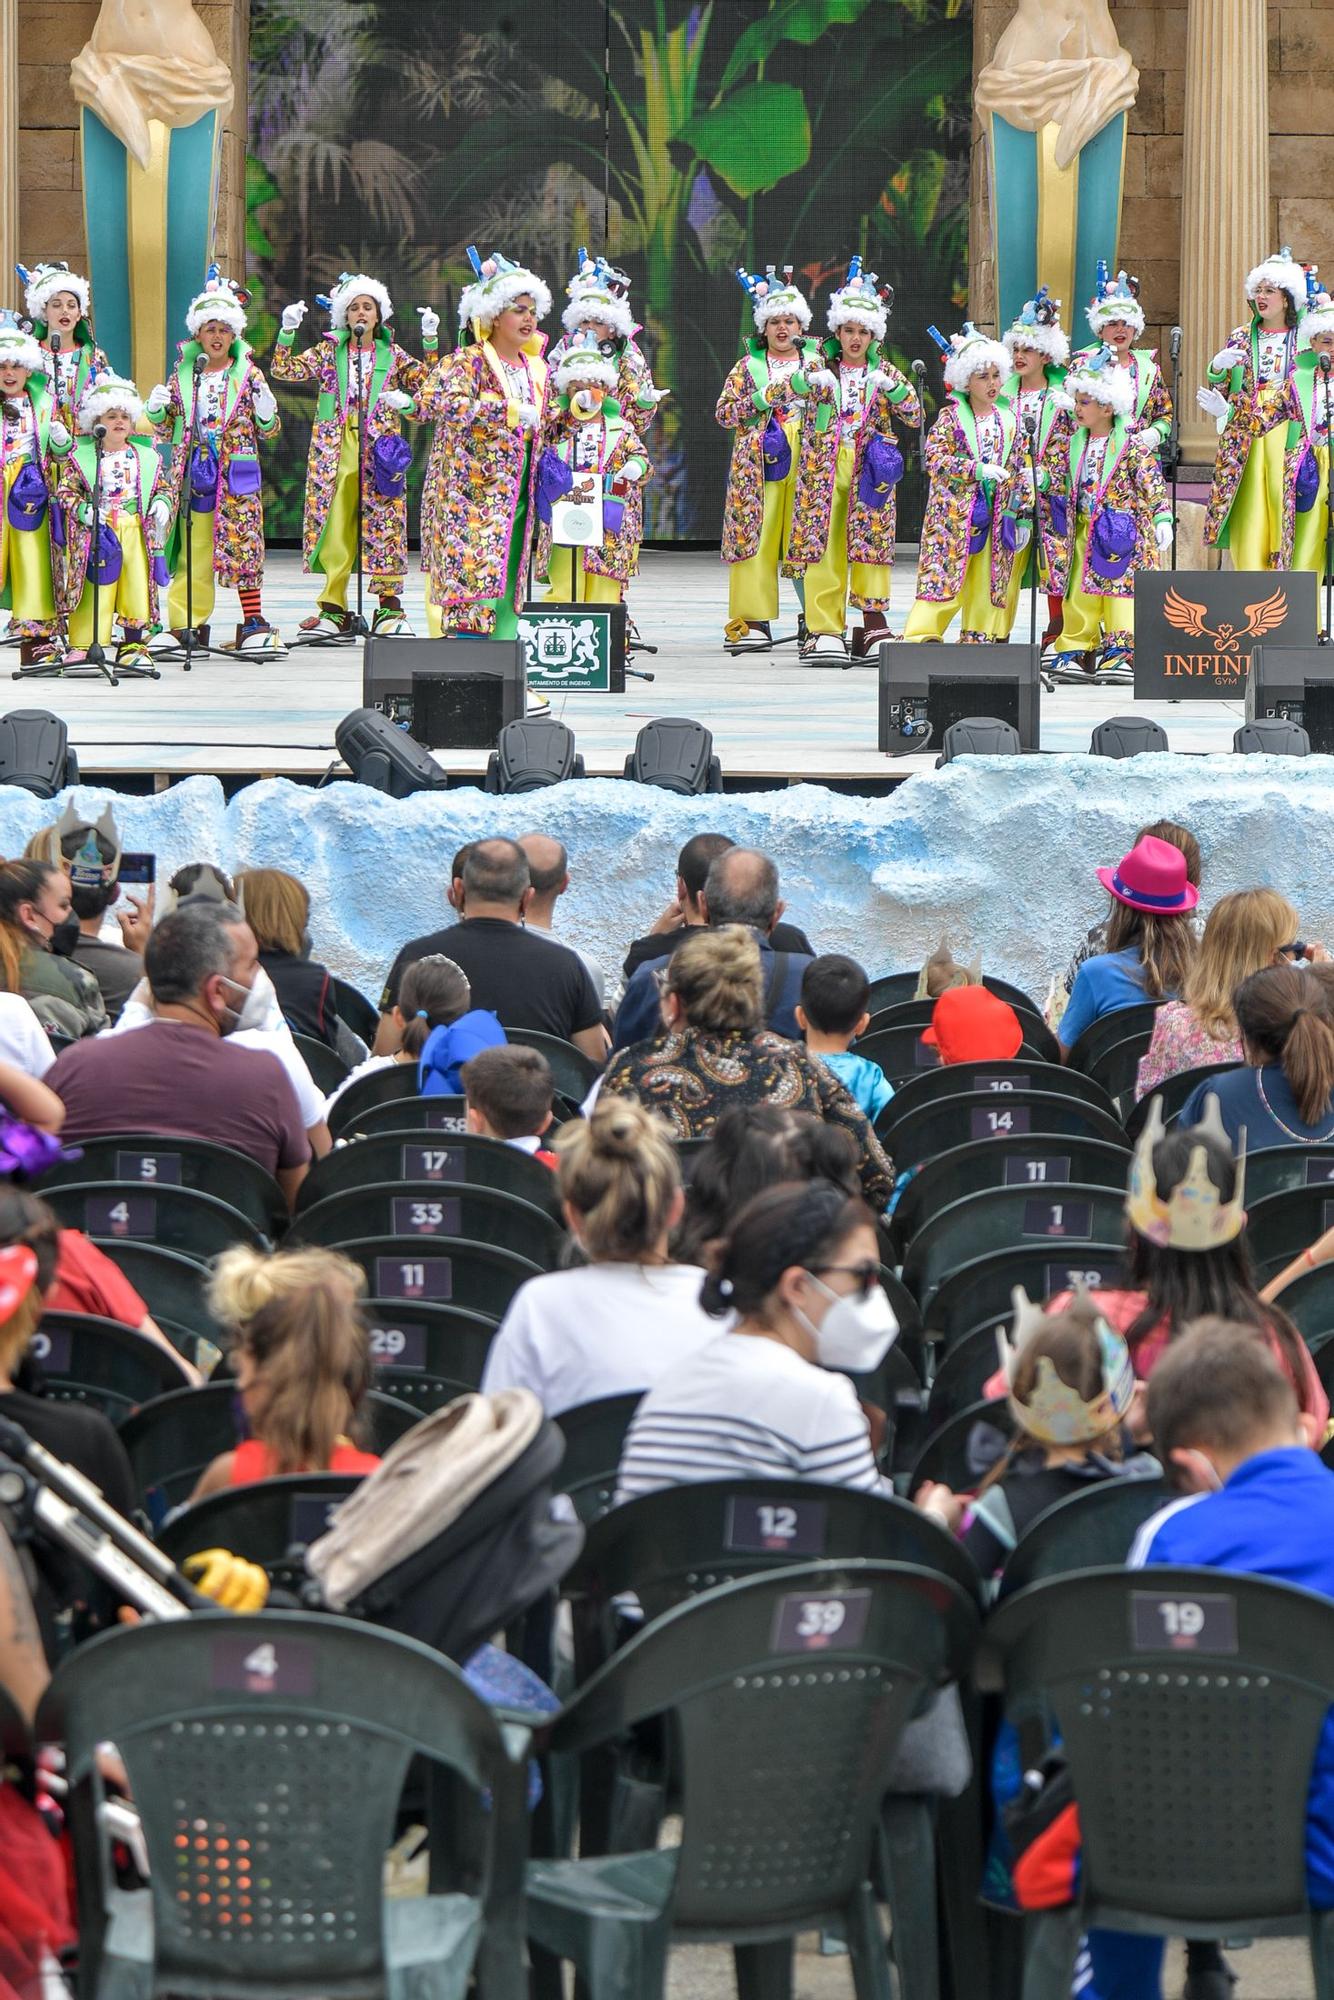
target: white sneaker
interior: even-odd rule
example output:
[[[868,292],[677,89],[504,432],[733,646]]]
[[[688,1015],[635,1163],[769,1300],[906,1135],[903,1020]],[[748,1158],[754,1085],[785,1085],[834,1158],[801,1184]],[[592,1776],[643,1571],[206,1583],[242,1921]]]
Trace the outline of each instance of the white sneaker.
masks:
[[[238,628],[234,649],[238,654],[261,655],[276,658],[285,656],[287,650],[277,629],[265,624],[248,629],[244,626]]]
[[[847,647],[842,634],[819,634],[814,637],[813,656],[818,660],[826,659],[840,663],[845,662],[849,656]]]
[[[147,650],[153,655],[174,654],[182,650],[179,643],[171,629],[163,628],[152,635],[146,642]]]
[[[377,613],[372,622],[372,637],[415,637],[416,635],[405,613],[401,611],[392,613]]]
[[[551,709],[550,698],[531,688],[527,689],[526,712],[526,719],[539,719],[548,715]]]

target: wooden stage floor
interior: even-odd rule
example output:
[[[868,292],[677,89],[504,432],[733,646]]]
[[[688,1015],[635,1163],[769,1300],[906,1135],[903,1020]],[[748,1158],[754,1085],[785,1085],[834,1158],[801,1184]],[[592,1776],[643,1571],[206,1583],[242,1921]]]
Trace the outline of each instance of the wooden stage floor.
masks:
[[[876,749],[877,674],[860,665],[847,671],[802,667],[792,644],[768,655],[732,659],[721,648],[726,601],[725,572],[712,552],[647,552],[629,602],[642,635],[659,653],[634,660],[656,676],[652,683],[630,679],[624,694],[555,696],[552,712],[571,724],[589,775],[619,775],[642,722],[656,715],[691,715],[711,728],[726,777],[776,785],[810,780],[884,784],[934,764],[935,747],[922,757],[889,758]],[[46,707],[65,718],[85,776],[161,785],[185,775],[320,777],[335,759],[334,726],[362,700],[359,646],[294,651],[278,662],[203,659],[188,676],[178,664],[163,661],[161,682],[6,681],[10,707]],[[1041,747],[1044,751],[1083,752],[1098,721],[1135,708],[1130,689],[1061,689],[1042,697]],[[1138,709],[1162,722],[1174,752],[1227,751],[1244,714],[1240,701],[1141,704]],[[269,562],[265,610],[289,638],[314,601],[295,552],[274,551]],[[898,630],[912,598],[914,552],[903,551],[896,569],[891,622]],[[477,776],[485,769],[486,751],[436,750],[437,759],[452,775]],[[239,613],[232,592],[220,596],[213,637],[230,639]],[[406,600],[416,630],[426,631],[420,577],[411,576]],[[795,631],[796,599],[786,584],[780,631]],[[0,650],[0,675],[16,655]]]

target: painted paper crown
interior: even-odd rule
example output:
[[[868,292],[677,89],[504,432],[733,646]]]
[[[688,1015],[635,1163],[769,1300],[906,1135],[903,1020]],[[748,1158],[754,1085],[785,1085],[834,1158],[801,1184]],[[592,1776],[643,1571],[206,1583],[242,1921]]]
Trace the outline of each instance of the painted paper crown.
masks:
[[[63,260],[44,260],[30,270],[21,263],[15,265],[16,272],[25,289],[25,308],[31,319],[44,323],[46,308],[52,296],[61,290],[69,291],[77,300],[84,316],[89,312],[90,290],[87,278],[72,272]]]
[[[1308,286],[1306,268],[1295,260],[1290,246],[1284,243],[1278,252],[1265,259],[1248,273],[1244,287],[1246,297],[1252,300],[1260,284],[1267,283],[1286,293],[1298,315],[1304,310],[1307,300]]]
[[[997,1345],[1009,1388],[1009,1402],[1017,1424],[1026,1435],[1052,1446],[1085,1444],[1111,1431],[1129,1410],[1135,1387],[1134,1368],[1126,1341],[1098,1314],[1094,1327],[1100,1353],[1102,1389],[1087,1400],[1061,1378],[1048,1355],[1038,1357],[1036,1379],[1027,1400],[1017,1399],[1013,1389],[1014,1375],[1026,1342],[1043,1330],[1048,1318],[1020,1286],[1012,1290],[1014,1313],[1011,1339],[998,1327]],[[1075,1302],[1089,1306],[1089,1293],[1081,1286],[1075,1290]]]
[[[459,305],[460,324],[489,329],[500,314],[522,296],[533,297],[537,320],[541,320],[550,312],[552,303],[550,290],[534,273],[496,252],[483,261],[475,246],[469,246],[466,253],[475,276],[474,281],[462,293]]]
[[[1052,298],[1044,284],[1034,297],[1028,300],[1004,337],[1004,345],[1013,353],[1015,346],[1023,346],[1041,353],[1055,365],[1062,366],[1069,359],[1069,341],[1060,324],[1061,301]]]
[[[1156,1245],[1191,1252],[1208,1251],[1234,1240],[1245,1226],[1245,1144],[1237,1155],[1233,1199],[1224,1203],[1209,1173],[1207,1148],[1202,1142],[1192,1146],[1185,1175],[1164,1200],[1158,1193],[1154,1164],[1154,1150],[1165,1135],[1161,1097],[1154,1098],[1132,1161],[1126,1205],[1127,1219],[1138,1234]],[[1192,1130],[1197,1139],[1210,1138],[1232,1155],[1231,1144],[1221,1119],[1218,1097],[1211,1093],[1205,1097],[1204,1116]]]
[[[567,287],[569,302],[562,315],[562,323],[567,333],[573,334],[579,327],[594,321],[608,326],[624,339],[629,339],[637,329],[627,296],[630,282],[628,276],[608,264],[601,256],[592,259],[585,247],[578,251],[578,266]]]
[[[83,818],[69,802],[49,834],[46,857],[54,866],[67,868],[72,886],[100,888],[116,880],[122,850],[120,833],[109,802],[95,823]]]
[[[562,392],[573,386],[596,384],[613,391],[617,385],[618,371],[615,362],[604,355],[595,335],[588,329],[575,334],[569,343],[556,370],[555,381],[557,390]]]
[[[191,337],[196,336],[203,325],[214,320],[224,323],[239,337],[247,326],[245,309],[251,298],[249,291],[222,277],[218,263],[211,263],[206,272],[203,289],[191,302],[186,314],[186,324]]]
[[[736,275],[739,283],[751,301],[755,328],[761,333],[769,320],[780,315],[795,316],[804,332],[810,326],[811,310],[808,302],[793,282],[793,266],[785,264],[780,277],[775,266],[770,264],[763,274],[748,273],[743,266],[737,268]]]
[[[1119,270],[1114,279],[1110,278],[1106,259],[1099,259],[1097,265],[1094,297],[1087,310],[1088,323],[1095,333],[1100,333],[1105,325],[1116,320],[1127,322],[1139,333],[1143,332],[1145,323],[1143,309],[1139,301],[1140,285],[1139,279]]]
[[[45,366],[43,352],[36,338],[21,325],[13,311],[0,309],[0,362],[19,366],[31,372],[42,371]]]
[[[928,326],[928,333],[942,352],[944,359],[944,378],[948,387],[957,393],[963,393],[973,375],[990,366],[996,366],[1005,377],[1010,372],[1011,358],[1007,349],[975,326],[973,322],[966,321],[961,331],[946,338],[936,327]]]
[[[854,323],[866,325],[878,340],[884,340],[894,295],[892,285],[882,285],[877,274],[863,271],[863,259],[855,254],[850,260],[844,284],[831,294],[827,318],[830,331],[837,333],[843,324]]]
[[[1114,349],[1105,343],[1080,359],[1067,375],[1064,386],[1065,394],[1071,398],[1078,392],[1089,396],[1109,406],[1117,416],[1127,417],[1132,413],[1134,405],[1134,385],[1128,370],[1120,365]]]

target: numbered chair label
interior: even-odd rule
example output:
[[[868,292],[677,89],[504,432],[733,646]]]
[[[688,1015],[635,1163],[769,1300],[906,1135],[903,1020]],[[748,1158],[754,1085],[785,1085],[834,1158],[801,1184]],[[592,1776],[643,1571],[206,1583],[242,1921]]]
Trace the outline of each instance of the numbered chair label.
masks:
[[[1306,1185],[1326,1185],[1334,1182],[1334,1160],[1314,1158],[1308,1158],[1304,1163]]]
[[[1108,1274],[1100,1268],[1064,1263],[1052,1263],[1045,1266],[1045,1285],[1048,1298],[1055,1294],[1073,1290],[1081,1283],[1091,1291],[1103,1288],[1108,1282]]]
[[[941,1066],[939,1050],[934,1046],[926,1043],[919,1037],[914,1044],[914,1067],[918,1070],[933,1070]]]
[[[998,1093],[1030,1089],[1033,1081],[1029,1075],[1021,1073],[1013,1074],[976,1074],[973,1080],[973,1090]]]
[[[1131,1596],[1131,1644],[1136,1652],[1189,1651],[1234,1654],[1238,1651],[1236,1600],[1227,1594],[1206,1594],[1185,1598],[1164,1592],[1136,1591]]]
[[[70,1329],[59,1328],[47,1331],[39,1324],[30,1341],[28,1351],[43,1370],[52,1374],[62,1374],[68,1372],[71,1359],[72,1337]]]
[[[1087,1241],[1092,1233],[1092,1208],[1089,1202],[1035,1199],[1024,1203],[1022,1233],[1025,1238],[1042,1237],[1065,1237]]]
[[[438,1105],[427,1104],[423,1116],[423,1121],[427,1129],[452,1133],[458,1136],[464,1136],[467,1132],[466,1116],[462,1113],[447,1110],[443,1102]]]
[[[341,1501],[317,1494],[305,1494],[295,1496],[291,1503],[288,1532],[289,1546],[308,1547],[323,1536],[328,1529],[333,1511]]]
[[[151,1240],[156,1234],[157,1203],[150,1195],[125,1195],[112,1192],[88,1197],[85,1202],[85,1230],[89,1236]]]
[[[800,1593],[781,1598],[774,1620],[772,1646],[774,1651],[832,1651],[853,1649],[862,1641],[868,1621],[871,1593],[864,1589],[815,1595]]]
[[[178,1186],[182,1184],[182,1161],[180,1155],[172,1153],[147,1153],[118,1151],[116,1155],[116,1174],[118,1179]]]
[[[445,1147],[425,1147],[418,1145],[404,1145],[401,1149],[401,1175],[404,1180],[443,1180],[460,1182],[464,1179],[465,1163],[462,1151]]]
[[[733,1498],[728,1501],[724,1546],[730,1552],[821,1556],[825,1552],[827,1507],[825,1503],[805,1500],[774,1503],[747,1498]]]
[[[212,1647],[211,1684],[214,1689],[260,1695],[311,1696],[314,1692],[314,1649],[305,1642],[286,1638],[257,1642],[253,1632],[245,1637],[214,1639]]]
[[[400,1259],[396,1257],[378,1257],[376,1261],[376,1296],[384,1298],[429,1299],[447,1301],[452,1297],[452,1258]]]
[[[412,1197],[395,1197],[392,1201],[392,1234],[396,1236],[431,1235],[459,1236],[463,1233],[461,1225],[461,1203],[459,1198],[423,1199]]]
[[[1056,1156],[1045,1159],[1010,1157],[1005,1160],[1003,1184],[1007,1186],[1027,1186],[1068,1183],[1071,1179],[1071,1158],[1067,1156]]]
[[[970,1120],[971,1136],[975,1140],[1026,1135],[1031,1129],[1030,1109],[1025,1105],[973,1109]]]
[[[427,1330],[424,1325],[404,1322],[374,1325],[368,1330],[372,1364],[374,1368],[390,1367],[403,1370],[422,1371],[426,1368]]]

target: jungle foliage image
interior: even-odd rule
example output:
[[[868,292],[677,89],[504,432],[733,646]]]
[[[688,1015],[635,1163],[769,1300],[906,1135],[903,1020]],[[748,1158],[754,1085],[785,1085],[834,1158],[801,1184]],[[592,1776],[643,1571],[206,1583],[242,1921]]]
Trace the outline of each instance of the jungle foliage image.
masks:
[[[528,264],[549,282],[556,306],[544,329],[554,341],[578,246],[602,253],[633,277],[631,300],[657,383],[669,389],[647,441],[657,474],[646,495],[646,537],[661,540],[716,540],[730,443],[712,417],[718,390],[751,323],[735,269],[791,264],[815,308],[814,330],[854,251],[896,291],[887,349],[900,368],[923,356],[933,392],[940,380],[926,325],[957,326],[966,308],[971,23],[966,0],[488,0],[463,9],[441,0],[251,0],[248,249],[252,339],[261,356],[271,350],[283,304],[304,297],[312,308],[299,347],[329,323],[313,302],[344,270],[369,272],[389,285],[401,344],[418,352],[417,306],[437,307],[443,348],[452,343],[470,243]],[[285,431],[270,460],[269,534],[297,537],[311,397],[282,391]],[[415,433],[417,475],[430,441]]]

